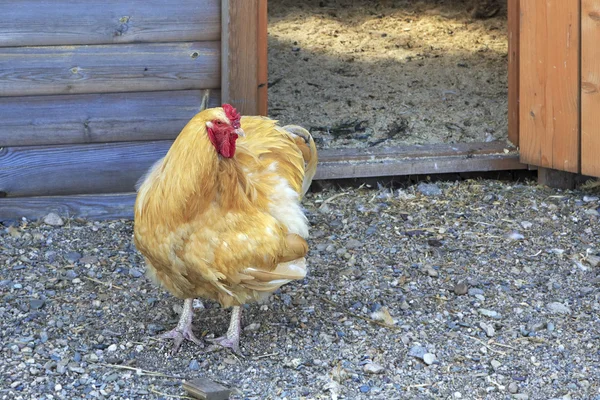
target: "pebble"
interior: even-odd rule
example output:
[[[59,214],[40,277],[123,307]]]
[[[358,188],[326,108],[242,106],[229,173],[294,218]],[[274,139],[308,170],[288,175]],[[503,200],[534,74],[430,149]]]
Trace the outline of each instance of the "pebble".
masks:
[[[136,268],[132,268],[130,269],[129,270],[129,275],[135,278],[138,278],[142,276],[143,274],[143,272]]]
[[[496,370],[502,365],[501,362],[498,361],[494,359],[494,360],[490,361],[492,362],[490,363],[493,369]]]
[[[199,370],[200,368],[200,366],[197,360],[195,359],[193,359],[189,364],[188,369],[195,371]]]
[[[365,373],[372,374],[380,374],[384,372],[385,368],[382,366],[376,363],[371,362],[369,363],[368,363],[363,366],[363,370]]]
[[[491,310],[480,308],[478,311],[480,314],[490,318],[497,319],[501,319],[501,314],[498,313],[498,312]]]
[[[438,277],[439,275],[438,271],[432,267],[431,266],[427,266],[425,269],[426,272],[429,277]]]
[[[108,346],[107,350],[110,352],[115,352],[117,349],[118,348],[116,344],[110,344],[112,345]]]
[[[453,290],[456,295],[465,295],[468,291],[469,290],[467,284],[463,282],[459,282],[454,286]]]
[[[427,354],[427,349],[419,345],[414,345],[409,349],[408,354],[410,356],[418,358],[423,359],[424,355]]]
[[[518,393],[519,388],[517,383],[513,382],[511,382],[508,387],[508,391],[512,394],[514,394]]]
[[[261,324],[259,323],[252,323],[248,325],[244,328],[244,331],[249,332],[256,331],[259,329],[260,329]]]
[[[484,295],[484,291],[482,289],[476,288],[471,288],[468,290],[468,294],[471,296],[473,296]]]
[[[563,314],[563,315],[567,314],[571,314],[571,309],[567,306],[562,303],[558,302],[547,303],[546,308],[553,314]]]
[[[364,385],[360,386],[360,392],[363,393],[368,393],[370,391],[370,387],[367,385]]]
[[[355,249],[360,247],[363,245],[361,241],[355,239],[351,239],[345,244],[346,249]]]
[[[420,193],[426,196],[438,196],[442,194],[442,190],[441,189],[437,184],[427,183],[422,182],[418,184],[417,189]]]
[[[531,222],[527,221],[521,221],[521,225],[524,229],[528,229],[532,227],[534,225]]]
[[[80,253],[76,252],[69,252],[65,255],[65,259],[71,263],[75,263],[79,260],[80,260],[82,256]]]
[[[60,216],[55,213],[49,213],[44,217],[43,222],[48,225],[55,226],[61,226],[65,225],[63,220]]]
[[[41,309],[44,305],[45,304],[45,300],[41,299],[31,299],[29,303],[30,303],[30,308],[33,310]]]
[[[519,394],[513,394],[512,397],[514,399],[524,400],[528,400],[529,398],[530,397],[526,394],[522,393],[517,393]]]
[[[427,353],[423,355],[423,361],[428,365],[430,365],[434,363],[436,359],[436,357],[434,354],[430,353]]]
[[[496,332],[495,333],[495,328],[490,324],[488,324],[484,322],[480,322],[479,325],[481,329],[485,332],[487,337],[494,337]]]

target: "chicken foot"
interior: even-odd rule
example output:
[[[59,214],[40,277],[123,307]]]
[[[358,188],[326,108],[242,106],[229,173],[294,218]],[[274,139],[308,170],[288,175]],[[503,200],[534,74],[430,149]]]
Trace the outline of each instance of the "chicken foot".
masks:
[[[172,330],[159,335],[161,339],[174,339],[174,345],[172,350],[172,354],[177,353],[184,339],[191,341],[200,346],[204,347],[203,343],[194,334],[192,330],[193,306],[193,298],[185,299],[180,319],[176,327]]]
[[[241,313],[242,311],[240,306],[233,306],[232,311],[231,318],[229,327],[225,336],[223,336],[213,339],[208,339],[213,343],[224,348],[230,348],[235,354],[241,355],[239,348],[240,337],[241,333]]]

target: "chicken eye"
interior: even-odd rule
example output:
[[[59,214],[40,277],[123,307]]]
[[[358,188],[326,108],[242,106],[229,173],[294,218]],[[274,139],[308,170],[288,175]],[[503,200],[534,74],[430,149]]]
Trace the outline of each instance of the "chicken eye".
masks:
[[[216,122],[217,125],[222,125],[222,121],[218,120]]]

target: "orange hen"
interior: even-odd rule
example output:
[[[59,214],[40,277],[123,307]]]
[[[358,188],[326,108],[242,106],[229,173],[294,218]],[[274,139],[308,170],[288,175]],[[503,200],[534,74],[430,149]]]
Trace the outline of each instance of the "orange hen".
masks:
[[[223,307],[233,307],[230,326],[226,335],[214,340],[218,344],[239,351],[241,304],[262,300],[282,285],[305,277],[308,229],[308,223],[299,202],[308,189],[316,170],[317,154],[314,142],[309,132],[298,126],[279,127],[276,121],[263,117],[240,116],[232,106],[226,104],[221,107],[204,110],[196,115],[183,129],[164,158],[160,160],[150,169],[139,187],[135,207],[134,239],[136,246],[145,257],[148,274],[175,296],[186,300],[178,326],[162,336],[174,339],[176,352],[184,339],[201,344],[191,331],[193,298],[217,300]]]

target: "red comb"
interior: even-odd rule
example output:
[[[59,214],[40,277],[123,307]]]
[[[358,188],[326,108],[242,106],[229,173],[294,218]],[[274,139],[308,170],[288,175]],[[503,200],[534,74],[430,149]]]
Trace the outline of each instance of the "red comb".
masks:
[[[223,104],[223,106],[222,107],[225,113],[227,118],[231,121],[231,124],[234,129],[239,129],[240,127],[240,122],[241,116],[240,114],[232,105],[228,104]]]

